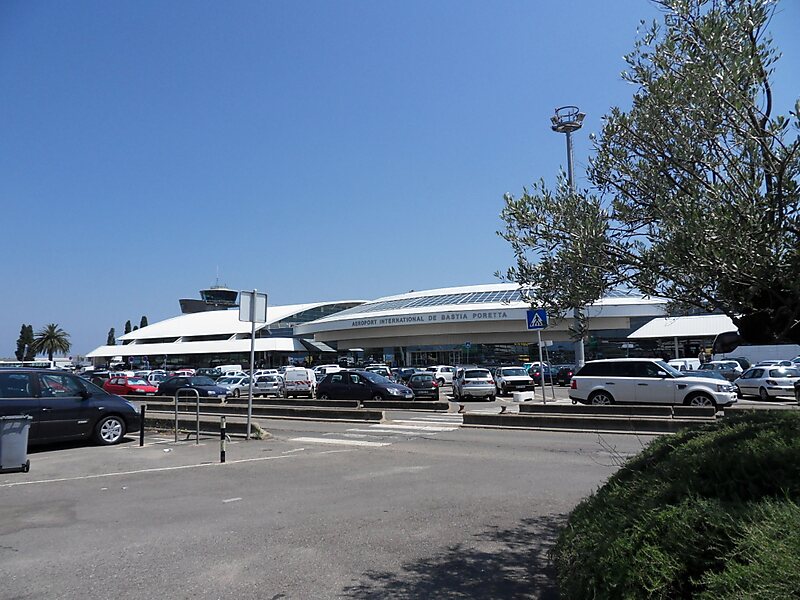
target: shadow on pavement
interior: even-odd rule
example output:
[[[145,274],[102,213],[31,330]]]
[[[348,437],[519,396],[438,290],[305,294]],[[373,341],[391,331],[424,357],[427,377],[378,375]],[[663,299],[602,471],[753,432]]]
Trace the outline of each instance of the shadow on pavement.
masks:
[[[360,582],[343,590],[343,597],[359,599],[393,598],[399,599],[440,598],[464,599],[491,598],[520,599],[524,598],[553,599],[558,597],[555,571],[548,557],[548,552],[555,542],[559,530],[567,520],[564,514],[523,519],[515,529],[493,528],[475,535],[469,540],[449,547],[441,554],[403,565],[400,572],[367,571]]]

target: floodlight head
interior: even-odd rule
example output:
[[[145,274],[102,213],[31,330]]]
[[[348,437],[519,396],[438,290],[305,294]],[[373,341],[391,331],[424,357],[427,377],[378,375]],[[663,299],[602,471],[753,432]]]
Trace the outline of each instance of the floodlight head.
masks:
[[[560,133],[571,133],[581,128],[584,119],[586,115],[580,111],[576,106],[569,105],[561,107],[555,109],[555,113],[551,120],[553,130]]]

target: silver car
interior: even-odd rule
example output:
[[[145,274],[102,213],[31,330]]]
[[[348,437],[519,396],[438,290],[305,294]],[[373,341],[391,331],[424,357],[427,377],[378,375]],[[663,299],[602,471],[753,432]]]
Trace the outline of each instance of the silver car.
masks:
[[[496,392],[495,382],[491,373],[488,369],[480,368],[459,368],[453,381],[453,393],[456,400],[460,400],[468,398],[484,398],[490,401],[494,401]]]
[[[224,388],[228,390],[228,395],[237,398],[242,395],[243,392],[248,394],[249,390],[249,377],[245,376],[232,376],[228,377],[221,377],[216,381],[216,385]]]
[[[283,377],[279,375],[270,375],[257,376],[254,382],[254,396],[266,396],[285,397],[285,389]]]

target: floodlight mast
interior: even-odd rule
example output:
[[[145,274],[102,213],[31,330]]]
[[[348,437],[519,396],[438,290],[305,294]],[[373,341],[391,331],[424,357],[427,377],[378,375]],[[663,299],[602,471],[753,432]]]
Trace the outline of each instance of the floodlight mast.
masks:
[[[551,117],[552,131],[566,134],[567,156],[567,171],[569,188],[571,193],[575,193],[573,166],[573,156],[572,133],[580,129],[586,115],[579,110],[577,106],[568,105],[555,109],[555,114]],[[574,330],[581,335],[575,342],[574,346],[575,358],[575,369],[581,368],[585,362],[582,322],[583,307],[576,306],[573,313],[574,319]]]

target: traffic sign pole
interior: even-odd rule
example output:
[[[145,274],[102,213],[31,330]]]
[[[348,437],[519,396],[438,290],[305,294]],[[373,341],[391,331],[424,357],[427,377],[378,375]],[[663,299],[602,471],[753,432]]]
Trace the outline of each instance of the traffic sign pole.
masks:
[[[542,349],[541,329],[537,329],[538,342],[540,363],[540,380],[542,388],[542,394],[543,404],[546,404],[545,380],[544,365]]]

